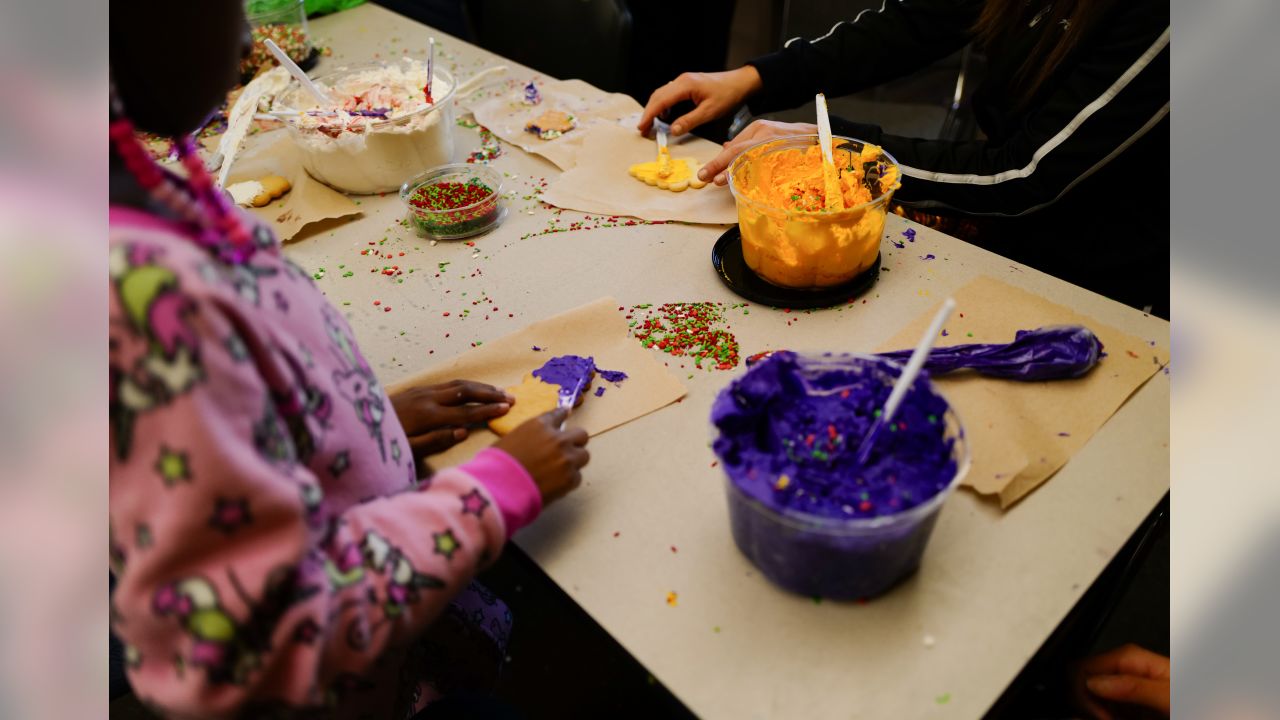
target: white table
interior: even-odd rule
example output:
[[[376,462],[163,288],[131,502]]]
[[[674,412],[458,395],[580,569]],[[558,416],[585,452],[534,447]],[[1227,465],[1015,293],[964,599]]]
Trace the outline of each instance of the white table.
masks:
[[[709,404],[733,373],[687,369],[679,375],[690,389],[686,400],[594,439],[584,486],[515,539],[566,592],[696,713],[709,718],[979,716],[995,701],[1169,487],[1169,378],[1157,373],[1058,475],[1006,514],[967,491],[957,493],[942,513],[920,573],[897,590],[866,605],[816,602],[780,591],[760,577],[732,544],[719,470],[707,445]],[[320,285],[351,319],[365,352],[386,383],[539,319],[609,294],[626,305],[675,301],[737,301],[714,276],[708,255],[722,228],[673,225],[627,227],[520,237],[546,228],[552,212],[517,200],[505,224],[470,247],[450,242],[431,247],[397,224],[403,212],[395,196],[361,198],[363,218],[306,229],[286,252],[307,269],[327,268]],[[765,347],[870,350],[947,293],[983,273],[1036,292],[1132,334],[1168,345],[1169,324],[944,235],[919,227],[915,245],[902,252],[885,243],[884,272],[864,304],[842,312],[786,313],[761,307],[730,320],[745,355]],[[335,51],[321,66],[398,55],[405,48],[420,58],[434,33],[450,68],[463,78],[499,58],[372,5],[313,21],[313,34]],[[508,147],[493,167],[519,177],[507,186],[528,189],[558,172],[551,164]],[[381,262],[358,253],[383,238],[415,272],[400,284],[368,270]],[[458,311],[485,294],[501,311],[458,319]],[[457,129],[464,148],[477,144],[475,130]],[[940,262],[917,263],[913,254],[935,252]],[[904,222],[891,216],[889,232],[903,230]],[[582,215],[566,211],[560,216],[565,226]],[[532,72],[506,62],[525,81]],[[668,591],[678,592],[678,606],[666,603]],[[452,263],[437,278],[437,262]]]

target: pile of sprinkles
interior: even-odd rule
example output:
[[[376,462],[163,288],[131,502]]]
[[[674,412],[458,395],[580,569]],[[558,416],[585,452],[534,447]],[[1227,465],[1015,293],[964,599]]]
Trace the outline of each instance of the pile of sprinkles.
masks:
[[[502,155],[501,145],[497,138],[487,127],[480,125],[475,121],[460,117],[456,122],[458,126],[466,128],[474,128],[478,130],[481,145],[479,149],[471,152],[464,162],[471,164],[482,164],[486,165]]]
[[[707,362],[716,370],[734,369],[739,363],[739,344],[725,322],[725,303],[700,302],[696,303],[667,303],[655,308],[650,304],[635,305],[627,312],[631,333],[647,348],[655,348],[671,355],[692,358],[696,368],[704,369],[703,363]],[[746,303],[733,305],[731,309],[746,307]]]
[[[300,24],[282,23],[269,23],[251,29],[252,48],[247,56],[241,60],[240,71],[242,75],[252,75],[262,68],[276,63],[266,46],[266,40],[270,39],[293,60],[297,63],[305,61],[312,51],[310,40]]]

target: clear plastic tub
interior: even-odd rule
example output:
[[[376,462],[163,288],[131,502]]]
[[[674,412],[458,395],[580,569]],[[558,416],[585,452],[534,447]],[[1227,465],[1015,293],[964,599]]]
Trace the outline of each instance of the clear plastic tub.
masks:
[[[249,55],[241,61],[241,74],[251,76],[263,67],[276,64],[266,46],[264,40],[271,39],[298,65],[308,64],[314,49],[310,39],[304,0],[249,0],[245,5],[246,19],[250,28],[253,43]]]
[[[425,104],[387,117],[360,119],[344,127],[286,118],[290,134],[299,149],[303,167],[314,178],[340,191],[355,194],[370,194],[396,191],[407,181],[427,169],[452,162],[454,150],[453,131],[455,123],[454,96],[455,80],[446,70],[436,67],[434,71],[433,104]],[[397,61],[346,66],[314,79],[327,93],[341,95],[332,89],[349,85],[362,78],[375,78],[381,72],[396,73],[397,81],[408,78],[425,85],[425,62],[406,58]],[[276,102],[273,110],[284,113],[295,111],[323,111],[311,95],[293,80]],[[419,86],[410,90],[421,93]]]
[[[486,166],[462,163],[456,163],[434,168],[406,182],[400,189],[400,197],[408,209],[408,217],[418,236],[445,240],[460,239],[482,234],[498,226],[507,214],[501,197],[502,179],[498,172]],[[415,197],[420,189],[444,183],[455,183],[465,185],[477,185],[488,190],[479,199],[459,207],[447,207],[447,203],[432,202],[428,197]]]
[[[969,469],[970,455],[963,428],[956,414],[922,374],[904,402],[898,418],[912,417],[908,408],[914,400],[922,403],[921,390],[945,406],[938,431],[939,457],[951,458],[943,477],[934,477],[935,494],[915,498],[918,503],[898,511],[856,518],[809,513],[773,500],[760,483],[772,483],[773,490],[787,487],[781,482],[769,480],[767,474],[777,469],[735,461],[733,453],[717,439],[715,447],[727,475],[726,490],[733,537],[738,548],[769,580],[794,593],[838,599],[867,599],[882,594],[916,571],[942,506]],[[829,353],[795,355],[804,367],[805,392],[815,396],[841,392],[864,382],[891,386],[901,369],[897,363],[874,356]],[[731,384],[718,400],[712,419],[725,423],[722,402],[740,403],[751,393]],[[757,432],[752,442],[770,444],[781,452],[777,438],[748,424],[738,431]],[[845,477],[833,494],[857,489],[854,477]],[[849,452],[855,452],[859,438],[849,437]],[[747,373],[756,372],[767,360],[756,365]],[[870,465],[878,463],[874,453]],[[726,400],[725,393],[737,395]]]
[[[774,182],[761,160],[776,153],[803,151],[818,144],[818,135],[804,135],[764,141],[748,148],[735,159],[729,170],[729,185],[737,204],[744,259],[748,267],[764,280],[782,287],[801,289],[825,288],[848,282],[872,266],[879,252],[888,205],[900,183],[900,169],[893,157],[881,150],[878,154],[878,163],[893,170],[891,179],[883,185],[881,194],[866,203],[840,211],[802,211],[774,206],[748,196],[753,184]],[[870,144],[851,138],[834,136],[836,146],[843,143]],[[842,165],[844,151],[834,151],[837,167]]]

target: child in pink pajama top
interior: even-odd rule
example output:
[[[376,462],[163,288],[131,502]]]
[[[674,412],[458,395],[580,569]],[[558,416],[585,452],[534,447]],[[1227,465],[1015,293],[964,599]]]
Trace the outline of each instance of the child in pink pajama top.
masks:
[[[181,92],[156,102],[129,83],[131,59],[112,42],[112,71],[119,103],[113,108],[113,203],[110,210],[110,561],[118,583],[111,602],[112,629],[125,643],[129,677],[139,698],[166,714],[183,717],[260,716],[271,710],[306,709],[324,717],[409,717],[434,696],[427,670],[450,662],[423,650],[421,636],[516,531],[536,518],[543,503],[577,486],[586,457],[584,432],[558,430],[563,411],[531,421],[461,466],[422,477],[420,455],[443,437],[459,439],[466,428],[429,419],[505,413],[500,391],[465,383],[429,388],[393,405],[356,344],[350,328],[303,271],[286,259],[269,231],[227,205],[184,139],[177,143],[190,180],[182,181],[155,166],[135,139],[126,110],[140,123],[153,106],[182,107]],[[467,613],[501,647],[510,621],[491,595],[471,595]],[[201,8],[240,18],[239,1],[221,0]],[[416,424],[410,441],[396,411]]]

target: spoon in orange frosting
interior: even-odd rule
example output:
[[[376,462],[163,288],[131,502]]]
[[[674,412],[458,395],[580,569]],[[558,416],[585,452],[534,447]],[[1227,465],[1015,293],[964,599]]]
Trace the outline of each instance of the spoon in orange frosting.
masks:
[[[819,143],[822,151],[825,207],[827,211],[838,211],[844,209],[844,199],[832,154],[832,134],[826,100],[824,94],[818,93],[815,99],[819,137]]]

